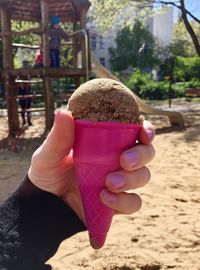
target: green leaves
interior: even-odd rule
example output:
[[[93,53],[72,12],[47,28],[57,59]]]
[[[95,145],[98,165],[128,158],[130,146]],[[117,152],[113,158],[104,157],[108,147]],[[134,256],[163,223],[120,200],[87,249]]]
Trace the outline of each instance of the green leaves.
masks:
[[[174,34],[173,43],[171,46],[171,52],[175,55],[189,57],[197,55],[197,53],[194,47],[192,40],[189,35],[182,20],[179,20],[175,26],[174,30]],[[191,21],[190,23],[194,30],[199,40],[200,40],[200,28],[199,24],[195,21]]]
[[[113,71],[119,71],[127,69],[129,67],[135,68],[138,67],[139,69],[150,68],[154,66],[158,61],[154,54],[155,48],[155,41],[152,35],[147,29],[140,21],[136,21],[133,27],[128,26],[124,27],[121,31],[118,32],[116,40],[116,48],[109,48],[109,52],[111,56],[111,61],[110,61]]]
[[[40,36],[32,34],[28,34],[30,35],[18,36],[14,36],[13,39],[13,43],[20,43],[30,45],[39,45],[41,44],[41,40]],[[21,32],[27,30],[31,28],[37,28],[38,26],[38,24],[37,23],[29,22],[16,21],[12,21],[11,25],[12,27],[12,29],[11,30],[15,32]]]
[[[89,16],[89,17],[93,19],[101,32],[105,32],[111,27],[113,23],[121,12],[124,7],[126,7],[127,3],[129,3],[129,0],[91,0],[92,5],[90,9]]]

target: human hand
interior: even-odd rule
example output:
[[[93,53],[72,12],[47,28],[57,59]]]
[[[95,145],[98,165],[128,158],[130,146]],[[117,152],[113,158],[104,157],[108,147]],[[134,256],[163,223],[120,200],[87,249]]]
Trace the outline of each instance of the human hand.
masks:
[[[56,114],[54,125],[47,138],[39,148],[35,152],[32,157],[31,165],[28,173],[30,181],[35,185],[41,189],[54,194],[58,196],[62,199],[73,209],[83,222],[85,221],[83,209],[79,191],[74,171],[73,162],[72,149],[74,142],[74,120],[70,113],[64,111],[60,111]],[[114,209],[116,213],[121,213],[130,214],[137,211],[141,206],[141,200],[139,196],[135,194],[126,193],[124,192],[144,185],[150,180],[150,171],[144,166],[153,159],[155,152],[151,142],[154,136],[154,130],[151,124],[145,121],[145,126],[142,130],[139,137],[140,144],[139,144],[123,153],[120,158],[120,162],[122,169],[107,176],[106,181],[106,188],[101,192],[100,197],[103,203]]]
[[[155,134],[155,130],[153,126],[148,121],[144,121],[143,127],[139,135],[139,142],[133,147],[125,151],[121,154],[120,160],[121,170],[114,172],[110,174],[106,177],[106,188],[101,192],[100,197],[103,203],[109,207],[114,209],[116,214],[131,214],[137,211],[141,208],[142,202],[140,196],[134,193],[126,192],[128,191],[136,189],[145,185],[150,181],[151,175],[150,170],[145,166],[155,157],[155,150],[152,144]]]

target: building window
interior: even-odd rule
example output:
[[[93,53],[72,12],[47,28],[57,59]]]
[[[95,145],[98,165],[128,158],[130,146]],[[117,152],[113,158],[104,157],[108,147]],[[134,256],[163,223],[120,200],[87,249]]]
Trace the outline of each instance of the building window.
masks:
[[[100,49],[105,49],[105,45],[104,40],[102,36],[99,37],[100,41],[100,44],[99,45]]]
[[[100,61],[101,65],[105,66],[105,57],[100,57]]]
[[[92,50],[96,50],[96,36],[92,36],[91,39],[91,48]]]

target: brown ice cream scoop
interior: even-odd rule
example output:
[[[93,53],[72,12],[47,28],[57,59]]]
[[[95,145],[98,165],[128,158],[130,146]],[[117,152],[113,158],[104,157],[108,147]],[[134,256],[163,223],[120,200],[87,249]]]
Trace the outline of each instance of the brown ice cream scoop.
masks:
[[[94,79],[87,82],[81,85],[72,95],[69,100],[68,105],[68,110],[72,112],[73,117],[76,119],[83,119],[93,121],[95,122],[100,121],[114,121],[126,123],[140,123],[144,120],[140,115],[139,108],[133,93],[129,89],[119,82],[111,79],[102,78],[100,79]]]

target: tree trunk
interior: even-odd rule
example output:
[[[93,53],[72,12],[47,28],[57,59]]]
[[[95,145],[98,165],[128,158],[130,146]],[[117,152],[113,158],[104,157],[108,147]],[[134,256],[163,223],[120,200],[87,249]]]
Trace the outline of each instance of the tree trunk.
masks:
[[[191,37],[192,40],[196,51],[198,55],[199,57],[200,55],[200,42],[199,42],[197,37],[193,29],[188,20],[187,16],[187,12],[186,12],[184,0],[180,0],[182,16],[183,21],[188,32]]]

